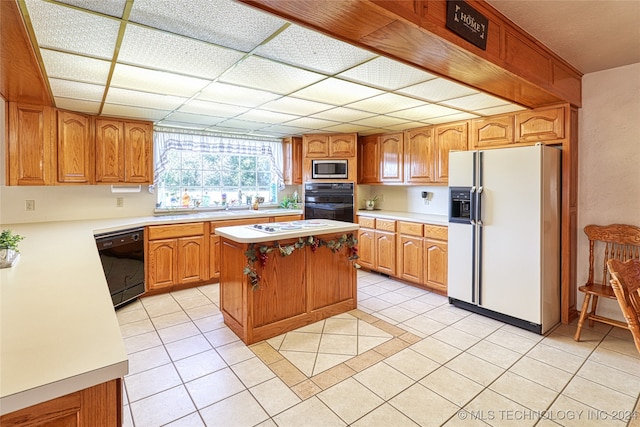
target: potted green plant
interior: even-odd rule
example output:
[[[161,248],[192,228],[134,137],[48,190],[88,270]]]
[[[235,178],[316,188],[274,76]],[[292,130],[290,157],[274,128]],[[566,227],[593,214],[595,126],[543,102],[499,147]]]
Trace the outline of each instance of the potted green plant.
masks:
[[[0,268],[5,268],[13,266],[17,261],[19,254],[18,243],[24,239],[24,236],[15,234],[10,230],[3,230],[0,234]]]
[[[374,210],[375,206],[375,203],[378,199],[379,198],[376,194],[373,198],[365,200],[365,206],[366,210]]]

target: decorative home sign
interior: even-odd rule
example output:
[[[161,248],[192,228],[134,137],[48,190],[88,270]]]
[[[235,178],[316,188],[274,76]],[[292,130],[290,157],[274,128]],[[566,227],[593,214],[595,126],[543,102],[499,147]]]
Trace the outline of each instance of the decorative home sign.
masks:
[[[447,14],[446,27],[458,35],[482,49],[486,50],[488,27],[488,19],[464,1],[452,0],[447,0]]]

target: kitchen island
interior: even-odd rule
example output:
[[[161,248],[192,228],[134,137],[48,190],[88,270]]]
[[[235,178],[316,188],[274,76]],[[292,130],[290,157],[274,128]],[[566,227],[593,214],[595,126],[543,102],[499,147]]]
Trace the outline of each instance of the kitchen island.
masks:
[[[355,238],[359,225],[351,223],[328,220],[309,220],[216,228],[216,233],[222,237],[222,263],[220,273],[220,303],[225,323],[248,345],[356,308],[357,304],[356,275],[357,250]]]

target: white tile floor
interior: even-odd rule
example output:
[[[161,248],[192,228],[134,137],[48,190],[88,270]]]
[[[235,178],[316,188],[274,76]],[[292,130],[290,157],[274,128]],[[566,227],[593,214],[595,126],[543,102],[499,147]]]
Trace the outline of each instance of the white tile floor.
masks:
[[[561,325],[544,337],[450,306],[446,298],[372,273],[358,271],[358,309],[247,348],[224,324],[219,308],[219,288],[216,284],[147,298],[117,311],[130,363],[130,373],[124,379],[124,422],[126,426],[311,426],[503,426],[640,426],[640,358],[628,331],[597,324],[594,329],[584,329],[582,342],[572,340],[576,325]]]

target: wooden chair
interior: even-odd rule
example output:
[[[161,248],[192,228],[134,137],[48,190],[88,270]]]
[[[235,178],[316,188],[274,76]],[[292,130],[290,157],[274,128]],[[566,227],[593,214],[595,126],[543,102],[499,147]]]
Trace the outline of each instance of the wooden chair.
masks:
[[[628,327],[632,334],[638,352],[640,352],[640,260],[636,259],[621,262],[618,260],[612,259],[607,262],[608,269],[611,276],[611,284],[623,314],[628,323]]]
[[[629,329],[628,324],[620,321],[602,316],[596,313],[599,298],[617,299],[610,282],[610,277],[606,262],[611,259],[622,261],[633,259],[640,259],[640,227],[620,224],[614,224],[606,226],[588,225],[583,229],[589,240],[589,273],[587,281],[584,285],[579,287],[580,291],[586,293],[582,307],[574,340],[579,342],[581,333],[585,320],[589,318],[589,326],[593,327],[595,321],[622,328]],[[597,274],[602,274],[600,281],[596,281]]]

